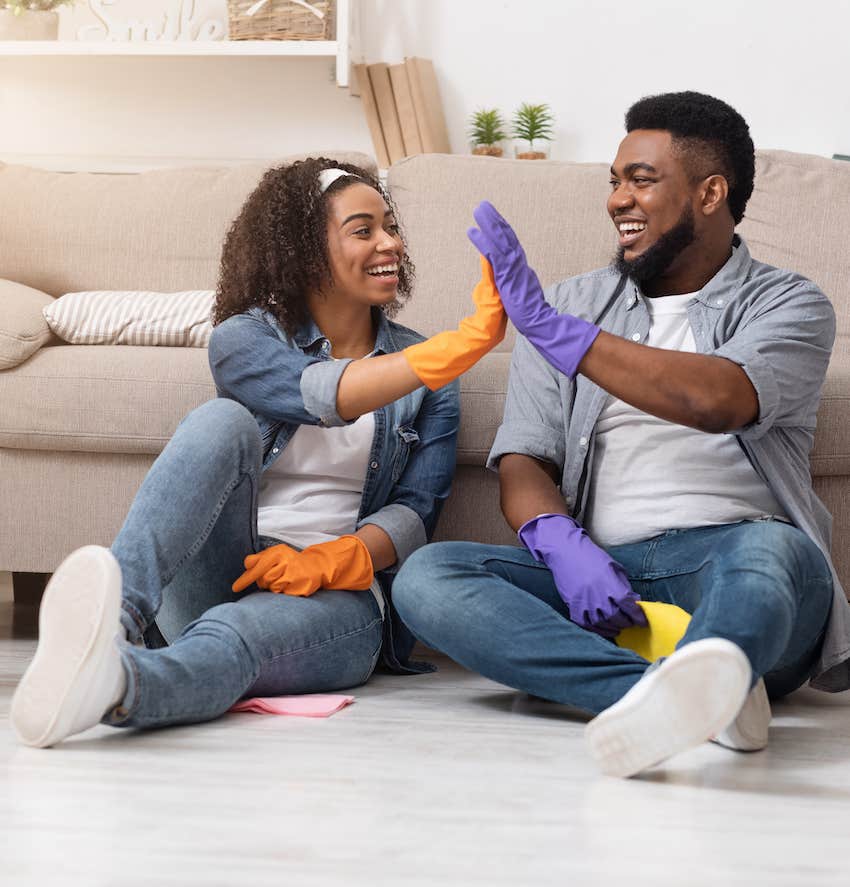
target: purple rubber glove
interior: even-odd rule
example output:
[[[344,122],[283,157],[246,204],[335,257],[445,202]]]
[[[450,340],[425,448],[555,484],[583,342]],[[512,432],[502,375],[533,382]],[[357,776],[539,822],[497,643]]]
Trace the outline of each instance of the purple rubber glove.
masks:
[[[624,569],[589,538],[584,530],[571,518],[562,514],[542,514],[524,523],[518,533],[520,540],[538,561],[542,561],[552,571],[558,592],[569,608],[571,621],[604,637],[613,638],[623,629],[633,626],[645,626],[647,622],[644,612],[636,603],[640,598],[632,589]]]
[[[478,229],[470,228],[467,235],[479,252],[489,260],[493,268],[496,284],[506,312],[518,331],[527,338],[552,366],[572,379],[578,371],[578,366],[600,331],[599,327],[569,314],[560,314],[545,300],[542,287],[536,274],[529,266],[523,249],[511,227],[488,201],[482,201],[473,213]]]

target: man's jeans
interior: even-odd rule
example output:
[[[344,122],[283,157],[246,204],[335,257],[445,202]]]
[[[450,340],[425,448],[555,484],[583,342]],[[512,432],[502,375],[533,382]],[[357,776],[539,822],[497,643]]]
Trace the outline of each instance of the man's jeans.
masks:
[[[394,602],[403,620],[423,643],[448,655],[458,663],[491,679],[531,694],[597,713],[616,702],[640,679],[649,664],[642,657],[568,621],[568,608],[558,594],[550,570],[524,549],[465,542],[431,544],[413,554],[401,569],[393,585]],[[644,600],[676,604],[694,615],[679,646],[708,637],[723,637],[737,644],[749,658],[756,679],[763,675],[771,697],[786,695],[811,676],[831,606],[832,582],[826,559],[802,531],[779,521],[756,521],[670,532],[641,543],[612,547],[608,552],[626,569],[633,587]]]
[[[171,643],[156,649],[122,645],[122,657],[129,677],[126,699],[104,721],[119,726],[146,727],[201,721],[219,716],[243,696],[328,692],[361,684],[369,677],[377,661],[382,639],[382,617],[373,593],[323,590],[305,598],[256,590],[233,594],[230,586],[243,571],[243,557],[277,542],[256,536],[257,493],[262,451],[257,422],[245,408],[231,400],[219,399],[204,404],[185,418],[145,479],[112,548],[123,573],[122,621],[131,642]]]

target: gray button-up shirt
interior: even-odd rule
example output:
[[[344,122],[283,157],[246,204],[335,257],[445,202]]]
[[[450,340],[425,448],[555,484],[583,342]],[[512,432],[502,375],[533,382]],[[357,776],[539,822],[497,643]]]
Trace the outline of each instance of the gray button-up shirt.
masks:
[[[732,257],[686,307],[698,352],[727,358],[744,368],[759,397],[758,421],[733,432],[759,475],[769,486],[790,520],[814,541],[829,560],[831,515],[813,492],[809,463],[820,395],[835,335],[834,311],[827,297],[808,278],[752,260],[744,241],[736,235]],[[561,489],[570,512],[581,522],[586,504],[592,468],[595,426],[608,394],[581,374],[574,382],[552,368],[523,337],[518,337],[513,353],[504,417],[487,461],[492,469],[506,452],[524,454],[553,463],[562,471]],[[546,290],[546,298],[560,312],[580,316],[609,332],[636,342],[646,342],[651,320],[636,282],[609,267],[560,282]],[[850,687],[850,608],[831,562],[834,585],[834,599],[820,659],[811,685],[834,692]]]

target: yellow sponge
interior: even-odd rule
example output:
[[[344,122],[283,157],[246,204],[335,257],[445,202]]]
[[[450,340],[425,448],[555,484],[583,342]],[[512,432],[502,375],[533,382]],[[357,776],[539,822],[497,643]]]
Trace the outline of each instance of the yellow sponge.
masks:
[[[620,632],[615,639],[616,645],[632,650],[650,662],[673,653],[678,642],[683,636],[691,618],[689,613],[677,606],[661,602],[637,601],[638,605],[643,609],[647,618],[648,625],[644,627],[631,627]]]

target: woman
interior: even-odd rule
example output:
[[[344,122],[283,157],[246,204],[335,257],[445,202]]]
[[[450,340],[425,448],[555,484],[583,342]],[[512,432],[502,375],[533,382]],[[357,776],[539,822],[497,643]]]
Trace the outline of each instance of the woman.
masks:
[[[413,272],[389,199],[376,179],[361,168],[324,159],[313,159],[268,171],[245,203],[224,244],[208,357],[219,396],[186,416],[144,481],[111,550],[89,545],[71,554],[55,572],[41,603],[39,647],[13,698],[12,721],[22,743],[45,748],[102,721],[116,726],[153,727],[215,719],[244,696],[333,691],[365,682],[380,659],[396,673],[425,670],[407,660],[414,640],[392,611],[389,593],[394,570],[430,537],[453,475],[459,408],[455,378],[503,338],[506,320],[487,262],[473,296],[478,310],[453,330],[427,339],[389,320],[410,293]]]

